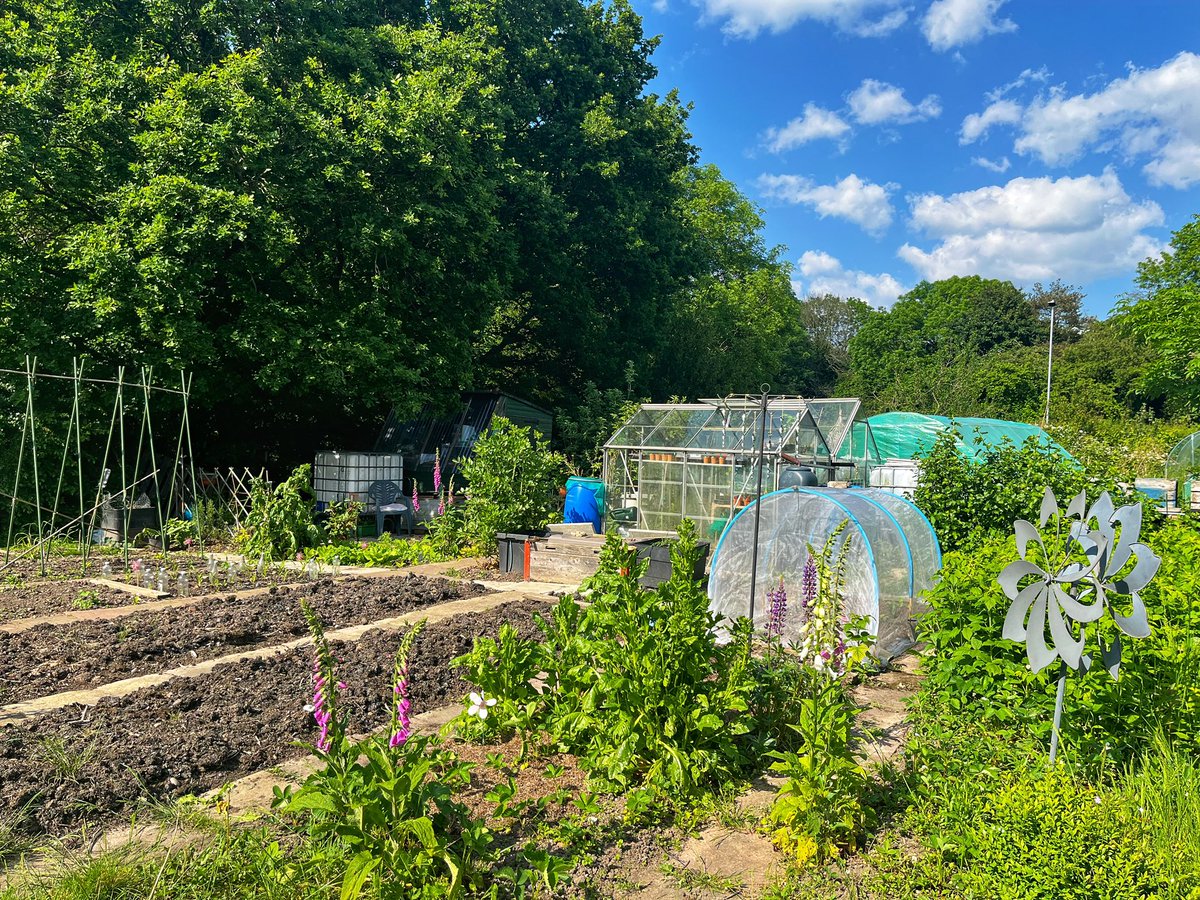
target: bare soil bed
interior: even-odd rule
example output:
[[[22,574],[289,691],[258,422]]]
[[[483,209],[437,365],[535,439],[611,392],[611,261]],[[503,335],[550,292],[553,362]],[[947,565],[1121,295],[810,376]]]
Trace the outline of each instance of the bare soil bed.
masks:
[[[0,585],[0,622],[5,622],[80,608],[102,608],[132,605],[139,602],[140,598],[130,593],[76,579]]]
[[[7,704],[69,690],[83,689],[125,678],[164,671],[240,651],[287,642],[308,633],[299,602],[305,599],[329,628],[363,624],[428,606],[484,593],[482,588],[414,574],[383,578],[326,579],[301,587],[270,588],[267,594],[244,597],[231,595],[206,598],[186,607],[132,614],[116,620],[40,626],[15,634],[0,633],[0,704]]]
[[[28,834],[68,835],[86,825],[114,823],[126,817],[143,800],[169,801],[184,795],[198,793],[306,752],[298,743],[312,741],[316,729],[306,708],[311,692],[311,651],[306,647],[273,657],[225,664],[198,678],[181,678],[88,708],[47,713],[26,725],[8,727],[0,735],[0,818]],[[550,607],[540,601],[516,601],[482,612],[461,615],[429,625],[417,642],[410,663],[411,696],[415,713],[460,700],[470,688],[449,665],[451,659],[469,650],[476,636],[495,633],[502,623],[511,622],[524,636],[538,635],[532,616]],[[339,676],[348,686],[345,696],[352,731],[364,731],[384,725],[390,717],[392,658],[402,636],[398,632],[371,631],[356,642],[334,643],[334,653],[341,661]]]

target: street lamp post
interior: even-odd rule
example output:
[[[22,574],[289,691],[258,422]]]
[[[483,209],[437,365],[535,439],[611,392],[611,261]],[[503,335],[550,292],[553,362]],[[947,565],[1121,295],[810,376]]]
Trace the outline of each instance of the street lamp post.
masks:
[[[1056,301],[1051,300],[1048,305],[1051,313],[1046,387],[1045,411],[1044,416],[1044,426],[1048,427],[1050,420],[1050,407],[1052,372],[1053,356],[1053,344],[1055,325]]]

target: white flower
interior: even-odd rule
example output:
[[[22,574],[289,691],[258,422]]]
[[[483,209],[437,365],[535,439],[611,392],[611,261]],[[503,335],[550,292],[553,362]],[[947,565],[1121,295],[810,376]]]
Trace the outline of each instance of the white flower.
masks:
[[[475,692],[471,692],[469,696],[471,703],[468,710],[468,715],[477,717],[481,720],[486,720],[491,707],[495,706],[498,701],[494,698],[486,698],[485,696]]]

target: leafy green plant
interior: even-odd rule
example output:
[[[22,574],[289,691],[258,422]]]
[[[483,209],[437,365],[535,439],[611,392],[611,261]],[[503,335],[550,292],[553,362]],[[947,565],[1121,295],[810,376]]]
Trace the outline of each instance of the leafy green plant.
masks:
[[[349,542],[323,544],[305,551],[306,559],[315,559],[324,564],[333,564],[336,559],[342,565],[376,567],[396,567],[449,560],[456,557],[444,552],[442,546],[435,540],[428,538],[417,540],[398,539],[388,533],[373,541]]]
[[[295,469],[287,479],[271,490],[265,481],[255,478],[251,491],[250,508],[236,542],[241,552],[251,559],[263,558],[274,560],[290,558],[307,547],[315,546],[320,540],[320,532],[313,520],[310,481],[310,466],[306,464]]]
[[[491,833],[454,798],[454,791],[470,783],[469,766],[432,745],[429,738],[410,733],[407,660],[420,625],[408,630],[397,652],[393,685],[395,704],[390,732],[355,741],[347,737],[335,662],[318,619],[305,604],[303,609],[315,642],[313,713],[321,730],[315,750],[324,765],[297,789],[276,787],[274,805],[285,814],[304,814],[309,835],[317,844],[330,846],[339,858],[349,858],[340,897],[353,900],[370,884],[376,897],[452,896],[476,877],[473,865],[487,853]]]
[[[77,593],[71,604],[74,609],[79,610],[87,610],[96,607],[99,603],[99,596],[97,591],[88,589],[83,589]]]
[[[1036,520],[1045,489],[1050,486],[1059,497],[1073,497],[1085,488],[1093,498],[1104,490],[1110,490],[1115,500],[1124,494],[1116,484],[1105,480],[1095,484],[1077,463],[1062,455],[1042,448],[1032,438],[1019,448],[1007,442],[989,449],[979,461],[964,459],[956,449],[957,432],[952,429],[940,433],[931,451],[920,461],[920,478],[913,500],[930,520],[944,551],[972,548],[993,537],[1009,533],[1015,519]]]
[[[325,531],[331,541],[345,541],[356,537],[359,518],[364,507],[361,502],[354,500],[333,501],[330,505],[325,523]]]
[[[490,550],[496,547],[496,534],[503,532],[532,532],[542,530],[556,512],[558,500],[554,490],[565,476],[566,462],[560,454],[550,452],[545,440],[529,428],[516,426],[504,418],[494,418],[489,431],[478,440],[471,456],[462,466],[467,498],[464,513],[464,536],[472,546]]]
[[[1103,753],[1108,760],[1124,761],[1143,751],[1156,731],[1163,730],[1183,749],[1200,747],[1200,603],[1193,586],[1200,582],[1200,528],[1185,519],[1169,522],[1146,540],[1163,561],[1160,573],[1140,595],[1147,606],[1152,634],[1126,647],[1119,681],[1114,682],[1101,667],[1067,683],[1064,746],[1096,764]],[[1041,741],[1048,738],[1054,702],[1054,673],[1031,674],[1021,645],[1002,639],[1001,632],[1010,601],[996,583],[1000,571],[1017,555],[1012,537],[990,539],[970,552],[949,553],[945,556],[940,581],[927,596],[930,607],[919,628],[932,653],[923,661],[924,693],[950,714],[996,727],[1023,729]]]
[[[790,726],[803,740],[798,750],[772,751],[772,770],[786,777],[764,821],[775,843],[802,864],[821,860],[857,845],[873,818],[873,810],[863,801],[868,777],[856,760],[850,744],[856,710],[840,680],[823,678],[823,684],[810,697],[800,701],[799,723]]]
[[[545,639],[539,643],[505,635],[498,642],[488,639],[454,662],[467,668],[467,678],[498,697],[498,714],[470,727],[481,730],[536,729],[563,748],[577,754],[595,786],[617,792],[648,787],[647,796],[683,798],[724,782],[752,760],[754,720],[749,706],[756,689],[750,674],[750,634],[748,622],[737,623],[729,643],[716,642],[717,618],[710,612],[705,591],[691,576],[698,551],[692,524],[686,520],[672,549],[672,577],[652,592],[637,584],[645,564],[614,535],[605,543],[597,575],[588,583],[590,603],[586,610],[565,598],[547,620],[538,620]],[[626,812],[643,802],[626,794]],[[528,683],[541,674],[540,693]]]

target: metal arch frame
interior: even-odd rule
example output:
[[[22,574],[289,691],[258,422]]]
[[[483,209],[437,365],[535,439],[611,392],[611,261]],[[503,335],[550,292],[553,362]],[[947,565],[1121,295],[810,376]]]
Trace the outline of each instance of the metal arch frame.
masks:
[[[760,503],[769,498],[792,493],[797,495],[803,493],[824,499],[838,507],[852,523],[862,538],[873,577],[874,628],[878,629],[880,621],[880,592],[878,566],[875,559],[874,551],[862,525],[852,511],[830,495],[808,488],[790,487],[764,494],[756,503]],[[756,504],[749,504],[732,517],[728,525],[722,534],[713,553],[710,570],[716,568],[725,541],[738,519]],[[759,548],[755,547],[754,554],[756,559]]]

